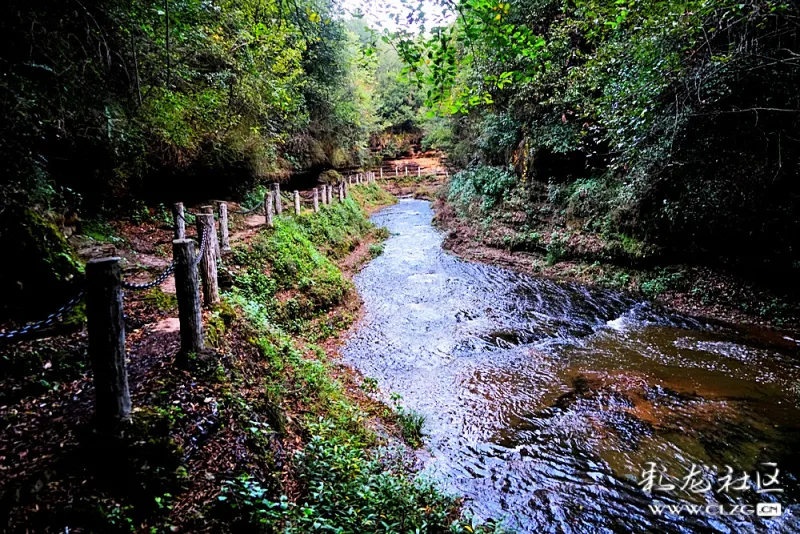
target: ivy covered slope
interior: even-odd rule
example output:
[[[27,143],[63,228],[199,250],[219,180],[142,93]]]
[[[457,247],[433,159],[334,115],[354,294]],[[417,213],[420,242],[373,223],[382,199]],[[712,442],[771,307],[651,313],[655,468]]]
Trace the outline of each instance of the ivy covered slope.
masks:
[[[437,114],[426,126],[430,142],[448,152],[451,163],[468,170],[454,181],[450,196],[462,216],[466,204],[475,203],[470,219],[480,221],[491,242],[512,248],[549,253],[551,262],[564,259],[608,263],[625,268],[682,264],[723,270],[796,299],[796,284],[790,284],[800,270],[800,181],[800,139],[795,135],[800,117],[800,41],[797,36],[800,13],[797,3],[778,0],[508,0],[459,0],[449,25],[432,30],[433,37],[395,36],[411,75],[426,89],[428,107]],[[619,285],[626,286],[637,277],[620,274]],[[669,283],[671,271],[660,278]]]

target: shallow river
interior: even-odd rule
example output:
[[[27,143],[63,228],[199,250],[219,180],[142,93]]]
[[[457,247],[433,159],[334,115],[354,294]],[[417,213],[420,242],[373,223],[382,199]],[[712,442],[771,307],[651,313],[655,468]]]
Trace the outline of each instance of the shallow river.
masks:
[[[355,278],[365,303],[366,318],[344,348],[345,358],[366,376],[376,378],[382,391],[402,394],[402,404],[425,415],[426,471],[453,492],[466,497],[466,510],[479,517],[501,519],[519,532],[800,532],[797,476],[800,472],[799,342],[778,333],[709,324],[675,314],[625,295],[526,276],[503,269],[461,261],[441,250],[442,235],[431,226],[432,212],[427,201],[405,200],[376,214],[372,219],[392,232],[384,251]],[[761,518],[754,513],[761,502],[782,504],[781,517]],[[690,517],[688,509],[666,509],[660,516],[651,506],[713,505]]]

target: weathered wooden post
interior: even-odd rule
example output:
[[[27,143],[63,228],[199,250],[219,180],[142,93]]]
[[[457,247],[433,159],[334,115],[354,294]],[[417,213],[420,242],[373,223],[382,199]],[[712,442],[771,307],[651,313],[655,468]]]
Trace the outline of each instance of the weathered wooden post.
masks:
[[[383,180],[383,169],[381,165],[380,170],[380,179]]]
[[[344,180],[343,180],[339,182],[338,187],[338,198],[340,203],[344,201],[344,189],[345,185],[344,184]]]
[[[422,177],[421,176],[421,168],[422,167],[418,166],[417,171],[418,178]]]
[[[406,163],[405,168],[405,175],[407,178],[408,174],[408,166]]]
[[[219,239],[217,232],[216,222],[214,218],[214,210],[212,206],[202,206],[201,211],[202,213],[211,215],[211,226],[212,230],[211,237],[211,241],[208,243],[212,246],[212,250],[216,259],[221,258],[221,255]]]
[[[220,244],[222,253],[231,251],[229,240],[228,215],[227,204],[226,202],[219,202],[219,215],[220,237],[221,241]]]
[[[282,202],[280,188],[280,183],[275,182],[274,186],[274,203],[275,211],[276,215],[282,215]]]
[[[295,190],[294,193],[294,207],[295,213],[296,215],[300,215],[301,211],[300,196],[299,191]]]
[[[397,166],[395,166],[395,176],[398,177],[399,175],[399,167]]]
[[[344,198],[348,198],[349,196],[349,186],[347,182],[344,182],[343,186],[344,194]]]
[[[273,213],[274,207],[274,190],[266,193],[264,201],[265,205],[264,208],[266,221],[266,225],[271,228],[274,227]]]
[[[191,354],[196,354],[204,349],[202,316],[197,267],[195,263],[195,249],[193,240],[184,239],[173,241],[173,256],[175,263],[175,279],[180,325],[181,357]]]
[[[319,202],[318,195],[319,191],[318,188],[314,188],[313,191],[313,209],[314,213],[318,213],[319,211]]]
[[[327,188],[327,204],[332,206],[333,202],[333,185],[329,184]]]
[[[174,229],[174,233],[175,239],[185,239],[185,228],[184,207],[183,203],[179,202],[173,205]]]
[[[196,216],[197,220],[197,228],[198,236],[207,236],[206,246],[199,264],[202,281],[204,303],[206,307],[212,307],[220,302],[219,296],[217,274],[217,268],[214,243],[215,236],[213,214],[201,213]]]
[[[125,357],[125,331],[124,322],[121,271],[118,257],[90,260],[86,266],[87,293],[86,300],[86,307],[88,331],[88,346],[94,376],[95,398],[95,408],[98,428],[105,430],[112,429],[120,422],[130,420],[131,404]]]

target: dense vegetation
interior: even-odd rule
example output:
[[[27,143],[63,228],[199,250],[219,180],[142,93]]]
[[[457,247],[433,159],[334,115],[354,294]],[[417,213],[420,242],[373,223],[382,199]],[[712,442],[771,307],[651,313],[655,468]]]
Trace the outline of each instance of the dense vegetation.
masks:
[[[6,4],[0,27],[7,44],[0,53],[0,102],[4,119],[0,135],[0,246],[18,261],[0,269],[0,289],[7,297],[0,306],[0,315],[17,318],[34,317],[42,311],[27,309],[32,297],[45,299],[36,305],[55,305],[69,296],[68,281],[80,276],[80,266],[61,234],[88,231],[93,219],[147,218],[149,209],[176,201],[197,202],[212,198],[239,197],[261,182],[287,179],[292,173],[364,166],[374,160],[371,142],[413,129],[414,93],[409,83],[398,79],[401,66],[396,54],[360,19],[349,19],[334,0],[188,0],[76,2],[25,2],[14,0]]]
[[[463,204],[477,198],[487,214],[499,201],[506,204],[492,213],[511,216],[518,231],[535,237],[529,240],[529,249],[546,246],[554,232],[562,253],[633,264],[679,262],[721,265],[754,275],[779,274],[769,280],[783,282],[800,268],[800,189],[796,178],[800,165],[800,141],[795,133],[800,119],[798,26],[800,15],[796,4],[777,0],[614,0],[463,0],[441,3],[454,11],[453,22],[424,36],[395,35],[395,43],[407,63],[407,72],[426,91],[427,105],[439,115],[426,124],[427,143],[446,150],[453,164],[470,170],[458,177],[450,198]]]

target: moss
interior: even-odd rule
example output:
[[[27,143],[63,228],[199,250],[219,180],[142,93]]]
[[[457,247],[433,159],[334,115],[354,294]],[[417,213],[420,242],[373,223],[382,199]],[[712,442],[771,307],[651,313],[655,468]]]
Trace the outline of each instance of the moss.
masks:
[[[154,306],[157,310],[166,312],[178,309],[177,308],[177,299],[176,295],[164,292],[159,286],[150,290],[144,298],[144,300]]]
[[[39,319],[43,309],[55,309],[73,296],[75,279],[81,277],[84,268],[57,225],[32,209],[10,206],[2,213],[0,247],[8,261],[3,261],[0,270],[0,290],[3,295],[3,302],[0,306],[0,315],[20,315],[26,319]]]
[[[342,175],[338,172],[334,170],[326,170],[320,174],[319,179],[320,182],[326,184],[333,184],[337,183],[342,180]]]

